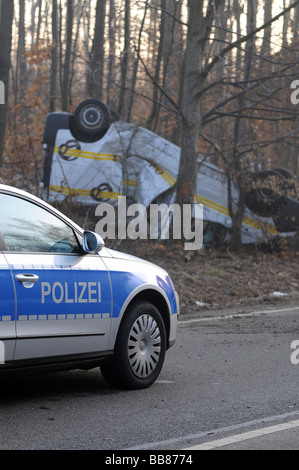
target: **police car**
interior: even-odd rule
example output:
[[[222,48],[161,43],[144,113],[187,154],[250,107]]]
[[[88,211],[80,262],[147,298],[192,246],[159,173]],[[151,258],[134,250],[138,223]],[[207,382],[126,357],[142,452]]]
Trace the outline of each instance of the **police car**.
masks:
[[[0,372],[29,369],[48,370],[86,369],[100,366],[104,378],[113,386],[134,389],[149,387],[156,379],[162,369],[166,350],[175,343],[179,306],[178,296],[167,273],[159,267],[135,257],[108,249],[99,235],[82,229],[53,207],[36,197],[18,189],[0,183],[0,345],[1,359]]]

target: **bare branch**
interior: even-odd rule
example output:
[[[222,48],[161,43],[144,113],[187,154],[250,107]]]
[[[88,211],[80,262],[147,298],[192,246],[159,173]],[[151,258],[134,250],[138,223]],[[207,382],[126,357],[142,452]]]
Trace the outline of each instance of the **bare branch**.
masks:
[[[228,52],[237,47],[243,43],[254,37],[257,33],[266,28],[283,16],[285,15],[297,5],[299,4],[299,0],[294,1],[289,7],[285,9],[270,20],[265,23],[248,34],[238,39],[223,49],[220,53],[216,55],[213,59],[204,69],[201,73],[201,77],[202,76],[206,77],[220,59],[224,57]]]

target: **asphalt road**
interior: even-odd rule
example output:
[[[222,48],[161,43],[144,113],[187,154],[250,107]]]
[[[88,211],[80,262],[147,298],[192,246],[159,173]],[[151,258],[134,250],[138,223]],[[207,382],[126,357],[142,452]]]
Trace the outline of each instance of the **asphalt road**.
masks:
[[[128,392],[110,388],[103,380],[98,370],[58,373],[42,376],[5,380],[0,382],[0,450],[38,450],[106,450],[134,452],[167,450],[174,453],[210,449],[299,449],[299,365],[293,364],[299,356],[290,346],[299,340],[299,307],[283,305],[279,307],[260,308],[254,312],[218,312],[202,314],[200,318],[182,316],[176,345],[168,352],[163,370],[157,382],[148,390]]]

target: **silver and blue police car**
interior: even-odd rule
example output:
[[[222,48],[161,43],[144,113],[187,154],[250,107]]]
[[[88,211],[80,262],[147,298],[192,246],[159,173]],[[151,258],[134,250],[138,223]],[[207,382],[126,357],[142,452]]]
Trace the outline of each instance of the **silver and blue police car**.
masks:
[[[23,191],[0,183],[0,372],[27,370],[49,370],[86,369],[100,366],[101,372],[108,383],[121,388],[138,389],[150,386],[160,374],[167,349],[175,343],[179,308],[178,296],[167,273],[162,269],[146,261],[106,248],[101,237],[95,233],[83,230],[68,218],[54,208],[38,198]]]

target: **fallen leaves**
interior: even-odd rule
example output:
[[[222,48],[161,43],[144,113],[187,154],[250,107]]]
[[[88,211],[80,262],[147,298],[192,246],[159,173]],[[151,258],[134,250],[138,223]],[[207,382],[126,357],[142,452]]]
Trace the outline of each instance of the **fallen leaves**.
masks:
[[[225,249],[213,250],[202,249],[197,252],[193,252],[191,256],[186,257],[186,252],[177,243],[175,247],[169,242],[164,244],[165,250],[161,249],[161,241],[156,247],[154,243],[138,244],[138,256],[139,256],[159,265],[168,271],[180,296],[182,313],[190,313],[207,309],[215,309],[266,303],[273,303],[299,300],[299,288],[298,251],[267,253],[251,247],[245,247],[237,254],[232,254]],[[135,254],[134,243],[120,249]],[[276,292],[284,293],[284,295],[272,295]]]

